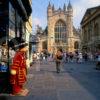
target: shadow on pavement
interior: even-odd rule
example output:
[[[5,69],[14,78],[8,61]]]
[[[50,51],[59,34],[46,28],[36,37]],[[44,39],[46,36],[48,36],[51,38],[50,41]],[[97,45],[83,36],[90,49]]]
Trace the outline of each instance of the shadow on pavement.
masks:
[[[95,70],[95,64],[91,63],[87,63],[85,64],[65,64],[64,66],[64,70],[73,78],[86,90],[96,98],[95,100],[100,100],[100,71]]]

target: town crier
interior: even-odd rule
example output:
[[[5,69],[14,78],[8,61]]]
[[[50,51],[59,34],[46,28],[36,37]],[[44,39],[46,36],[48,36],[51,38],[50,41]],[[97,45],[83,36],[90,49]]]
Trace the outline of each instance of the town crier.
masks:
[[[26,73],[27,69],[26,64],[26,53],[28,50],[28,44],[21,40],[20,43],[20,44],[14,46],[14,48],[17,48],[17,51],[13,59],[13,61],[10,67],[10,74],[11,72],[10,78],[10,82],[12,86],[12,94],[15,95],[23,95],[23,96],[27,94],[28,92],[28,90],[23,88],[24,85],[26,81]]]

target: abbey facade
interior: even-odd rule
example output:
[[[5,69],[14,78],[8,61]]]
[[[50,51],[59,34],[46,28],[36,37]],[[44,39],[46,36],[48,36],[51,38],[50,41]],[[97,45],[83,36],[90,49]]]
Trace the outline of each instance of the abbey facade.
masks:
[[[73,9],[71,4],[70,1],[67,7],[64,3],[63,9],[60,8],[56,10],[54,6],[53,4],[53,6],[49,3],[47,10],[47,19],[48,29],[47,44],[47,48],[49,52],[55,52],[58,48],[62,48],[63,50],[64,51],[73,52],[80,49],[80,39],[79,35],[73,25]]]

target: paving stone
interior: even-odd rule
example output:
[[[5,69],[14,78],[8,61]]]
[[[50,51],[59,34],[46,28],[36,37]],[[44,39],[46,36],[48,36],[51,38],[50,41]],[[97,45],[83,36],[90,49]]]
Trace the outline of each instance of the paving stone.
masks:
[[[33,64],[33,66],[28,69],[27,81],[25,85],[26,88],[29,89],[29,94],[25,97],[11,97],[8,95],[4,96],[0,96],[0,100],[100,100],[100,71],[98,71],[94,69],[95,65],[95,63],[88,62],[80,64],[74,63],[69,63],[63,64],[62,68],[61,66],[61,71],[58,75],[58,73],[56,73],[56,69],[55,64],[54,62],[50,63],[46,63],[44,62],[39,65],[40,67],[40,71],[38,71],[36,70],[36,66],[38,66],[38,64]]]
[[[69,91],[65,90],[67,91],[59,91],[58,94],[58,100],[97,100],[93,95],[85,91],[86,92],[82,91]]]

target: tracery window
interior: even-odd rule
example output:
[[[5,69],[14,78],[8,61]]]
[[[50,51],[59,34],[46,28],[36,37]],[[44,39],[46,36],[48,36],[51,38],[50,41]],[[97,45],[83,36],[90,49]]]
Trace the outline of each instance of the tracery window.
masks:
[[[55,28],[55,43],[65,43],[67,38],[66,29],[66,24],[61,20],[60,20],[56,23]]]

